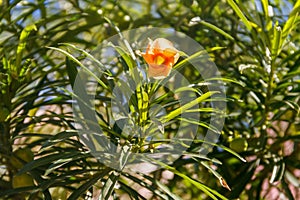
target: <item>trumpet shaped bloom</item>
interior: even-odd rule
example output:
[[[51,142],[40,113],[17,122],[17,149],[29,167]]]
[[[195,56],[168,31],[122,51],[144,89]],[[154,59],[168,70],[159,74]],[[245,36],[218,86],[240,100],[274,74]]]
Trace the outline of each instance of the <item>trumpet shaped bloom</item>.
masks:
[[[179,58],[179,53],[178,51],[169,40],[162,38],[158,38],[153,41],[150,39],[145,53],[142,53],[142,55],[149,67],[148,70],[148,77],[152,77],[156,79],[160,79],[164,78],[168,76],[172,68]]]

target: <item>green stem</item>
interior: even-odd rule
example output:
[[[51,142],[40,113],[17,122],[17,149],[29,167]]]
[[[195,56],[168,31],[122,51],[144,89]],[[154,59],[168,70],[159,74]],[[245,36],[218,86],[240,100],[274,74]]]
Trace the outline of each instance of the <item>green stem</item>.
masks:
[[[270,71],[268,81],[267,93],[266,95],[265,104],[264,123],[262,123],[261,131],[262,133],[260,137],[261,139],[261,145],[264,150],[267,140],[268,136],[267,133],[267,129],[270,123],[270,116],[269,118],[270,110],[270,103],[271,101],[274,84],[274,71],[275,73],[274,64],[274,59],[271,59],[270,64]]]

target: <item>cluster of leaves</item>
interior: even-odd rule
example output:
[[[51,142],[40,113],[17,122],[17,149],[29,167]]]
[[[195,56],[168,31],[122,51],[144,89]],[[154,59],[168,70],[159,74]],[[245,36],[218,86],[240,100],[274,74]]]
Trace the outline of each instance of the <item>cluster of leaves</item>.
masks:
[[[269,194],[284,195],[290,199],[297,199],[297,190],[300,184],[296,174],[299,173],[299,122],[299,90],[300,60],[299,39],[299,22],[300,2],[255,0],[243,1],[195,1],[79,1],[68,0],[62,1],[0,1],[0,90],[0,197],[8,199],[83,199],[89,197],[106,199],[110,196],[117,198],[145,199],[149,198],[170,199],[195,199],[200,198],[227,199],[278,198]],[[218,147],[206,157],[197,154],[197,149],[204,141],[194,141],[188,153],[169,165],[160,162],[161,168],[149,174],[128,171],[116,170],[99,162],[83,143],[74,126],[74,118],[71,108],[73,94],[67,92],[74,86],[77,70],[86,68],[81,59],[88,57],[101,68],[101,63],[83,49],[91,49],[108,36],[118,33],[119,29],[137,28],[145,25],[169,27],[185,33],[205,47],[227,81],[226,89],[228,105],[227,116]],[[155,145],[122,134],[119,128],[109,121],[111,110],[110,104],[115,84],[119,81],[118,74],[132,70],[135,65],[126,49],[114,46],[115,50],[120,53],[116,65],[118,71],[103,70],[103,76],[96,79],[99,86],[97,93],[97,118],[109,141],[121,146],[132,145],[135,152],[155,151]],[[166,122],[178,123],[182,119],[177,113],[184,111],[177,102],[175,93],[151,84],[151,86],[140,86],[140,96],[137,92],[131,100],[131,111],[133,120],[138,122],[140,127],[149,127],[144,110],[159,102],[168,112]],[[204,108],[202,102],[209,99],[213,91],[208,92],[199,88],[192,88],[200,94],[195,104],[199,103],[201,112],[218,112],[210,108]],[[199,75],[184,67],[181,71],[193,84],[203,81]],[[176,131],[171,127],[165,127],[165,141]],[[232,191],[227,191],[219,185],[219,181],[227,180]],[[198,124],[204,131],[209,118],[203,117]],[[27,183],[22,184],[20,178],[25,174],[30,177]],[[57,48],[58,43],[73,43],[77,46],[69,45]],[[234,141],[240,138],[244,139],[237,145],[243,148],[235,148]],[[81,104],[88,110],[95,112],[94,108],[87,104]],[[165,92],[162,99],[154,95],[158,92]],[[96,144],[102,140],[90,138]],[[188,64],[183,58],[181,65]],[[224,47],[214,51],[214,47]]]
[[[297,179],[299,156],[298,151],[299,145],[299,40],[297,24],[299,24],[299,1],[295,2],[245,1],[238,2],[232,1],[216,1],[204,2],[194,1],[193,4],[183,6],[178,4],[168,10],[161,9],[163,17],[176,16],[171,23],[173,27],[190,35],[206,47],[211,45],[226,47],[213,56],[218,67],[223,70],[223,77],[237,80],[241,85],[232,84],[227,86],[228,108],[228,116],[223,130],[224,134],[221,143],[232,147],[250,160],[245,164],[228,155],[220,154],[217,150],[214,155],[224,163],[219,167],[232,187],[232,191],[227,193],[230,198],[256,198],[263,197],[275,199],[280,195],[284,195],[289,199],[297,198],[299,183]]]
[[[227,97],[231,99],[228,103],[228,116],[224,127],[223,144],[231,144],[238,140],[244,147],[236,149],[249,160],[246,164],[236,160],[229,155],[222,155],[223,164],[220,169],[226,176],[233,191],[229,193],[230,198],[246,197],[250,199],[264,197],[270,199],[276,199],[283,195],[290,199],[297,198],[299,183],[296,176],[299,171],[299,72],[299,20],[300,2],[278,1],[243,1],[237,2],[228,0],[227,2],[219,2],[215,1],[204,4],[199,3],[200,7],[192,7],[193,14],[189,14],[190,19],[200,16],[197,23],[192,26],[195,31],[191,32],[188,21],[181,27],[182,31],[192,33],[194,38],[200,42],[227,47],[219,51],[214,60],[218,67],[224,71],[224,76],[232,78],[240,82],[243,87],[228,84]],[[220,5],[229,4],[232,9],[223,9]],[[207,29],[208,32],[195,30]],[[215,40],[216,36],[221,40]],[[202,41],[204,36],[206,40]]]

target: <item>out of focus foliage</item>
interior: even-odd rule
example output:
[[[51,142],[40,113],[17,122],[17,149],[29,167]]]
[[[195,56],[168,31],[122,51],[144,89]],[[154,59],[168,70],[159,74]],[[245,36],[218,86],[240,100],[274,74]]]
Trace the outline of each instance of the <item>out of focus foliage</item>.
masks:
[[[109,0],[105,1],[69,0],[56,1],[52,0],[0,0],[0,189],[0,199],[76,199],[97,198],[108,199],[109,195],[114,199],[277,199],[300,199],[300,173],[300,38],[299,19],[300,0],[245,0],[241,1],[227,0],[141,0],[127,1]],[[91,51],[106,38],[116,35],[119,27],[120,31],[147,26],[169,28],[185,33],[205,48],[220,71],[226,85],[226,120],[218,143],[212,152],[205,157],[193,157],[200,142],[193,143],[190,159],[181,157],[173,163],[148,174],[117,172],[97,161],[82,142],[74,126],[74,117],[72,113],[72,79],[68,70],[79,67],[70,58],[54,49],[64,43],[73,44],[65,47],[79,63],[83,54]],[[108,88],[106,97],[99,97],[101,110],[105,114],[109,108],[105,106],[111,92]],[[194,83],[201,80],[200,75],[195,74],[191,69],[182,72]],[[225,180],[232,191],[222,187],[219,180]],[[174,95],[161,101],[176,103]],[[102,77],[102,81],[106,84],[110,83],[110,78]],[[108,131],[112,127],[104,123]]]

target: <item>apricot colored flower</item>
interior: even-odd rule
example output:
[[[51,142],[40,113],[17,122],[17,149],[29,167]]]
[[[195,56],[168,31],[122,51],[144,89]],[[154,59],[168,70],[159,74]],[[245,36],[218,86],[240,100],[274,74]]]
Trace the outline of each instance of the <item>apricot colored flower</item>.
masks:
[[[177,61],[179,57],[179,53],[178,51],[169,40],[162,38],[158,38],[153,41],[149,39],[150,40],[145,53],[142,53],[142,55],[149,67],[148,70],[148,76],[156,79],[160,79],[164,78],[168,76],[172,68]]]

